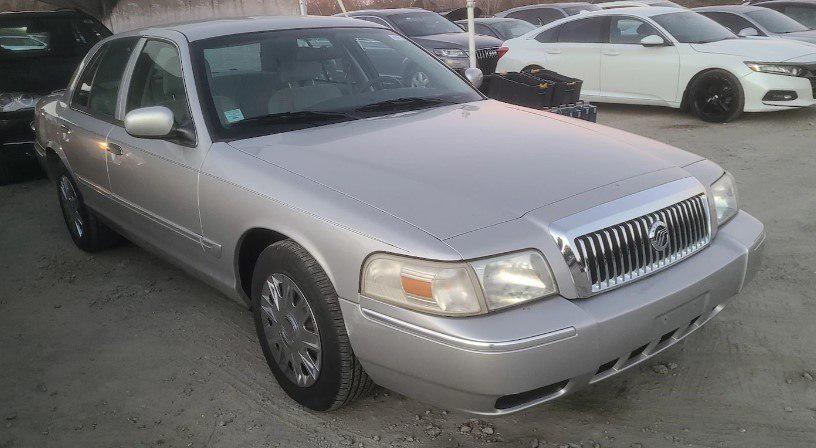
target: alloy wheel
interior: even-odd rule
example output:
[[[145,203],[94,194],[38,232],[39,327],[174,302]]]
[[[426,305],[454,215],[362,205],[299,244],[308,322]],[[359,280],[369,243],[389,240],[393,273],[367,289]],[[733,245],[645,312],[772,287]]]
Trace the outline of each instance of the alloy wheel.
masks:
[[[63,175],[60,179],[59,188],[61,199],[61,204],[68,220],[70,229],[74,232],[78,238],[82,238],[84,234],[85,226],[80,209],[79,199],[73,186],[70,180],[67,176]]]
[[[293,280],[284,274],[274,273],[267,277],[262,287],[260,304],[262,316],[264,334],[277,364],[290,381],[300,387],[307,387],[313,385],[319,377],[321,366],[321,348],[320,337],[315,316],[302,291]]]
[[[717,75],[709,75],[702,83],[695,93],[694,98],[700,112],[702,114],[714,121],[718,121],[733,114],[733,109],[736,105],[737,101],[736,96],[737,94],[731,81],[723,76]]]

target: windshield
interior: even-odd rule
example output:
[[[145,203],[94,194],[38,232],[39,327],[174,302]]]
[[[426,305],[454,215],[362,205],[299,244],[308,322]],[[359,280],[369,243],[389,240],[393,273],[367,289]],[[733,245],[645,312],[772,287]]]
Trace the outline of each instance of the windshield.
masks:
[[[601,10],[602,8],[594,4],[587,4],[585,5],[565,7],[564,6],[563,10],[568,16],[576,15],[582,12],[585,12]]]
[[[508,19],[496,21],[491,25],[499,30],[500,34],[507,39],[515,38],[525,34],[537,28],[537,27],[526,21],[518,19]]]
[[[276,31],[226,36],[194,42],[192,48],[197,67],[196,74],[202,86],[200,96],[211,130],[222,139],[235,139],[276,133],[416,109],[481,100],[483,96],[443,64],[410,41],[390,30],[369,28],[323,28]]]
[[[729,30],[721,25],[710,19],[694,12],[679,12],[657,15],[651,18],[665,29],[680,43],[707,43],[736,38],[738,37]]]
[[[745,14],[773,34],[782,34],[801,31],[807,31],[809,28],[781,13],[770,9],[765,9],[748,12]]]
[[[432,35],[438,34],[464,32],[456,25],[447,19],[436,13],[425,11],[391,15],[390,18],[403,33],[412,37]]]
[[[110,35],[109,31],[100,24],[91,18],[76,16],[59,16],[61,15],[45,14],[11,14],[0,18],[0,59],[17,59],[27,57],[55,56],[60,57],[81,57],[99,40]]]

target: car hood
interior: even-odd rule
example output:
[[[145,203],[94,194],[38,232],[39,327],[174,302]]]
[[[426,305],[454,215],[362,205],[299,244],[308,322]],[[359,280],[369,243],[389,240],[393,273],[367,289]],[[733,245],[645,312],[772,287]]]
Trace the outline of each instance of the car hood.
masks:
[[[412,37],[412,40],[421,46],[427,48],[441,48],[450,47],[466,49],[468,45],[468,35],[466,32],[448,33],[432,35]],[[501,40],[488,36],[476,35],[475,40],[476,48],[479,49],[500,47],[503,44]]]
[[[703,158],[658,142],[599,125],[488,100],[465,104],[446,106],[230,142],[237,149],[360,201],[411,224],[441,239],[518,218],[529,211],[565,198],[621,180],[672,167],[688,165]]]
[[[816,30],[810,30],[806,31],[795,32],[777,35],[783,38],[788,39],[815,44],[816,44]]]
[[[720,41],[702,44],[691,44],[692,48],[698,52],[738,56],[749,58],[748,60],[762,62],[782,62],[809,55],[816,55],[816,47],[807,43],[789,40],[773,39],[728,39]]]

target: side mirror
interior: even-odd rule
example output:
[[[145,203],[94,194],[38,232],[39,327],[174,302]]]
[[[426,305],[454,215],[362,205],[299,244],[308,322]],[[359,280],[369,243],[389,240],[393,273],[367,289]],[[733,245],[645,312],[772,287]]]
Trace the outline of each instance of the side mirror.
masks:
[[[738,34],[739,37],[754,37],[759,35],[759,31],[752,27],[746,27],[748,28],[741,29]]]
[[[127,133],[135,137],[146,138],[163,138],[168,136],[173,132],[174,124],[174,119],[173,112],[168,108],[161,106],[154,106],[135,109],[125,115],[125,129]]]
[[[481,85],[483,81],[483,72],[478,68],[471,68],[466,69],[464,74],[466,78],[472,85],[478,89]]]
[[[647,47],[651,47],[664,46],[666,43],[664,39],[660,36],[656,35],[650,35],[643,38],[640,42],[642,46]]]

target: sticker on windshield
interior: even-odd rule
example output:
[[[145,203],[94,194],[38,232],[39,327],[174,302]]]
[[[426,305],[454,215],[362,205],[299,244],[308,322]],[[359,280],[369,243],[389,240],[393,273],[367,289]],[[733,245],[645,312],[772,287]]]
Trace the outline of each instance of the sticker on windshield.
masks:
[[[230,110],[224,112],[224,115],[228,123],[234,123],[245,119],[242,112],[240,109],[234,109]]]
[[[405,38],[397,34],[395,34],[389,33],[388,36],[394,40],[399,41],[405,41]]]

